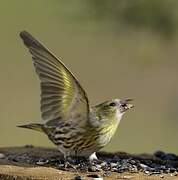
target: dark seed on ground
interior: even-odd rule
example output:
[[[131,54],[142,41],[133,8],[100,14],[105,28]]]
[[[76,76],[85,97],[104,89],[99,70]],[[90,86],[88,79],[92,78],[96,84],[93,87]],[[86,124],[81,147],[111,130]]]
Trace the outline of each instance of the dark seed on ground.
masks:
[[[80,176],[77,176],[73,179],[76,180],[82,180],[84,179]]]
[[[92,175],[88,175],[88,177],[95,178],[99,178],[101,177],[97,174],[90,174]]]
[[[91,178],[94,180],[103,180],[103,178],[96,174],[92,174],[90,175],[87,176]]]

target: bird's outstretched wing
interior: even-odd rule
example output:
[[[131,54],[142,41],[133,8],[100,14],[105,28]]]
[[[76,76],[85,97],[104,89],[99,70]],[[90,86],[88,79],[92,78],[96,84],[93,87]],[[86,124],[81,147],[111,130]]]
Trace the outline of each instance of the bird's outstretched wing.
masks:
[[[32,55],[32,57],[36,71],[40,79],[41,83],[41,107],[42,119],[47,122],[51,122],[50,124],[54,122],[54,124],[58,121],[66,121],[70,119],[76,119],[74,120],[80,119],[81,122],[77,123],[85,123],[88,119],[89,109],[89,105],[87,96],[85,92],[77,80],[74,76],[56,56],[52,54],[49,50],[26,31],[22,31],[19,36],[23,39],[24,43],[27,47]]]

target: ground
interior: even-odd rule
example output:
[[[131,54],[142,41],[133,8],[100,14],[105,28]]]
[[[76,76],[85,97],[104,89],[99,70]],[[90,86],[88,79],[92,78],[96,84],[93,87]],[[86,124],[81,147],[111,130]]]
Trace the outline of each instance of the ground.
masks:
[[[137,155],[133,155],[122,152],[115,153],[111,153],[99,152],[98,157],[100,161],[91,163],[89,163],[84,159],[71,159],[69,164],[65,165],[63,159],[61,155],[56,149],[35,147],[27,145],[28,146],[22,147],[0,148],[0,179],[7,179],[28,180],[35,179],[40,180],[44,179],[48,180],[71,179],[97,179],[124,179],[143,180],[141,179],[149,180],[160,179],[162,178],[170,180],[174,180],[178,179],[178,156],[169,153],[165,153],[161,151],[158,151],[152,155],[145,154]]]

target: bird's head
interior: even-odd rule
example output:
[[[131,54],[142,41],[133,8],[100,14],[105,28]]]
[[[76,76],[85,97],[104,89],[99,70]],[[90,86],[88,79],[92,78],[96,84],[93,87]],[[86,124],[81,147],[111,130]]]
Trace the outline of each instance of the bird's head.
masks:
[[[114,99],[112,100],[106,101],[101,104],[100,104],[96,106],[95,107],[97,111],[97,114],[100,119],[105,119],[109,120],[116,119],[120,120],[125,112],[130,109],[134,107],[130,102],[133,100],[131,99]]]

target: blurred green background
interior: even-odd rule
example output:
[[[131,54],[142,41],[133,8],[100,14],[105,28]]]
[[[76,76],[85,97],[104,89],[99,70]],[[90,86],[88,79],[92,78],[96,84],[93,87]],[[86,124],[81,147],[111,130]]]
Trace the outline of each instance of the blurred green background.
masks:
[[[177,143],[178,133],[178,35],[178,2],[174,0],[138,0],[134,1],[124,0],[77,0],[73,1],[63,0],[33,0],[29,1],[19,0],[0,0],[0,83],[0,146],[18,146],[27,144],[31,144],[41,146],[53,146],[46,136],[40,133],[28,130],[16,128],[16,125],[26,124],[33,122],[40,122],[40,93],[39,82],[32,63],[31,56],[19,38],[19,32],[23,30],[27,30],[43,42],[58,56],[63,58],[63,61],[72,72],[76,75],[87,92],[90,99],[90,103],[94,105],[105,100],[113,98],[128,97],[134,99],[135,108],[126,114],[119,127],[117,133],[110,144],[104,149],[110,151],[125,151],[134,153],[147,152],[153,152],[159,149],[171,152],[178,153],[178,147]]]

